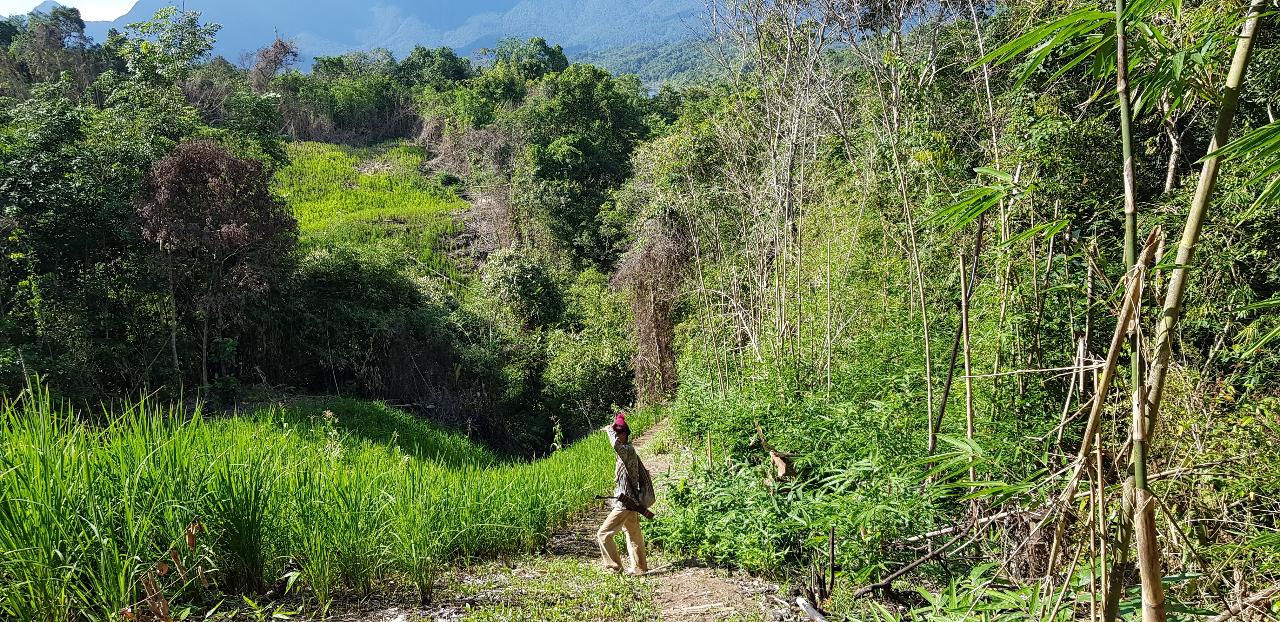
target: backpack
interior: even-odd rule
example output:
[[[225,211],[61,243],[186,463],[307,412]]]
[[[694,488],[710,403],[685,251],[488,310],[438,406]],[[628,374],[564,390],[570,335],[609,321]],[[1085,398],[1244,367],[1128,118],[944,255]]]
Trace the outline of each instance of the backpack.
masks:
[[[656,502],[656,494],[652,478],[648,469],[641,463],[639,466],[639,488],[637,501],[646,508],[652,507]]]

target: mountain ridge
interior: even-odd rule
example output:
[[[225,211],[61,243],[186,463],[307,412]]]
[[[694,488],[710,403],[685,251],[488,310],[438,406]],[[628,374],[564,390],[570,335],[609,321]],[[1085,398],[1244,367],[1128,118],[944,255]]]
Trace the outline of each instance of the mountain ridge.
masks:
[[[200,11],[204,20],[223,25],[214,53],[234,60],[269,43],[277,36],[295,41],[303,58],[344,53],[353,50],[384,48],[401,57],[416,45],[431,47],[447,46],[465,54],[473,54],[506,37],[540,36],[572,53],[586,53],[634,45],[674,42],[695,38],[703,0],[539,0],[479,0],[462,4],[445,0],[398,0],[361,4],[331,0],[314,0],[303,10],[278,3],[247,0],[186,0],[185,9]],[[125,15],[108,22],[86,22],[86,33],[96,41],[104,41],[109,30],[149,19],[158,9],[175,4],[169,0],[139,0]]]

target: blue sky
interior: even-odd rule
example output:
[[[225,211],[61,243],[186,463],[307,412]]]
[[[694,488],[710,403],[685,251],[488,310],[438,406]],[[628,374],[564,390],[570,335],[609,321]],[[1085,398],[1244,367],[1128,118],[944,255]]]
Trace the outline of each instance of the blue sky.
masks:
[[[61,4],[79,8],[84,19],[91,21],[99,21],[112,20],[124,14],[134,4],[136,0],[58,0]],[[43,0],[0,0],[0,15],[8,15],[28,12]]]

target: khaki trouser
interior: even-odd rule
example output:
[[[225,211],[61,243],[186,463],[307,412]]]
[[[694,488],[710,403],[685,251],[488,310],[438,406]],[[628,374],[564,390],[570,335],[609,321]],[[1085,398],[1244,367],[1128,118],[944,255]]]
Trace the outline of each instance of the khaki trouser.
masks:
[[[623,569],[618,549],[614,541],[614,535],[621,531],[625,530],[627,538],[631,564],[631,573],[642,573],[648,571],[644,539],[640,527],[640,515],[634,511],[614,509],[608,516],[597,532],[597,538],[606,568],[617,571]]]

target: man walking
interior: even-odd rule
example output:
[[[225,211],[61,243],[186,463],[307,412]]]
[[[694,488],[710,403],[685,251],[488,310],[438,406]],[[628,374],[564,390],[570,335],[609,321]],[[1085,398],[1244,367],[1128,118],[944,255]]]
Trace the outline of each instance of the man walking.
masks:
[[[620,573],[622,564],[613,536],[620,531],[626,531],[631,563],[630,574],[638,576],[648,572],[644,539],[640,527],[640,513],[627,509],[621,498],[625,496],[634,503],[643,504],[646,508],[653,503],[652,483],[635,449],[630,443],[630,430],[623,413],[618,413],[613,424],[605,428],[617,457],[615,472],[616,484],[614,494],[613,509],[597,532],[597,537],[606,568]]]

